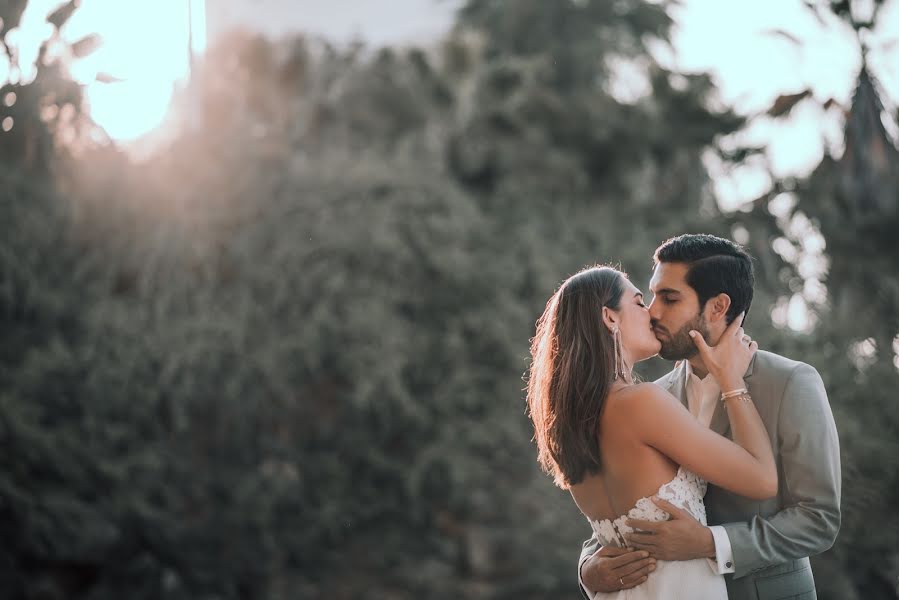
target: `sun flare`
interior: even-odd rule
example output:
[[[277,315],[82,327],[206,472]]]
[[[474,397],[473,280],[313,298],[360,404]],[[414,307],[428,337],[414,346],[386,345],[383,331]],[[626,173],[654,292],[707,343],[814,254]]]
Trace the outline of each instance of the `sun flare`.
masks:
[[[85,85],[87,108],[92,118],[111,138],[121,141],[135,140],[158,128],[167,118],[176,87],[186,84],[190,69],[190,47],[197,56],[206,49],[205,0],[157,0],[153,2],[142,2],[115,0],[83,0],[81,5],[61,32],[64,39],[71,42],[91,33],[99,34],[103,43],[96,51],[71,65],[72,77]],[[18,45],[29,52],[37,52],[25,46],[38,46],[49,34],[46,15],[62,3],[58,0],[31,0],[18,34]],[[98,75],[109,82],[97,81]]]

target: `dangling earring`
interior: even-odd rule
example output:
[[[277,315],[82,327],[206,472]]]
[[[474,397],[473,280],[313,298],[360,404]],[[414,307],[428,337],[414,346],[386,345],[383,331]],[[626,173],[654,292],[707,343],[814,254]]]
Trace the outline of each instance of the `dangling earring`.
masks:
[[[623,345],[621,333],[618,331],[616,339],[618,348],[618,355],[620,363],[618,369],[620,371],[621,375],[628,383],[632,382],[631,373],[625,361],[623,353]]]
[[[613,330],[614,360],[615,373],[614,377],[616,381],[622,373],[620,373],[620,331],[617,324]]]

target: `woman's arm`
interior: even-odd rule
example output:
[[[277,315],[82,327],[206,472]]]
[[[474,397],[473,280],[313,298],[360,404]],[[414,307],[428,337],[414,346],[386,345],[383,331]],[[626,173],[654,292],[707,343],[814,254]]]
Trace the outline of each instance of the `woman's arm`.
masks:
[[[701,425],[676,398],[660,387],[650,383],[641,384],[628,404],[629,417],[643,442],[663,453],[674,461],[712,483],[742,496],[760,500],[772,497],[777,493],[777,473],[767,433],[753,403],[730,399],[727,407],[735,440],[746,445],[741,446]]]
[[[740,495],[756,499],[766,499],[777,494],[777,472],[768,434],[754,404],[745,397],[738,396],[724,400],[734,439],[734,443],[701,425],[673,396],[654,384],[642,384],[636,391],[640,391],[639,401],[628,403],[633,413],[630,417],[638,428],[643,441],[710,482]],[[725,392],[743,388],[743,375],[757,347],[744,333],[738,318],[724,332],[714,348],[710,348],[696,331],[691,333],[704,364]]]

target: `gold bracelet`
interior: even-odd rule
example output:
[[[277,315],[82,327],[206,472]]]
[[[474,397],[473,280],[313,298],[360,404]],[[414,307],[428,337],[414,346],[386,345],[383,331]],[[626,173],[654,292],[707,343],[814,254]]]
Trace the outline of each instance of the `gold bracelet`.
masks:
[[[725,406],[727,400],[739,399],[743,403],[751,403],[752,399],[751,395],[745,390],[741,392],[741,393],[729,396],[726,398],[722,397],[721,401],[725,403]]]
[[[721,398],[722,401],[728,399],[726,398],[741,396],[739,395],[748,393],[747,388],[743,387],[745,388],[740,388],[726,392],[722,393]]]

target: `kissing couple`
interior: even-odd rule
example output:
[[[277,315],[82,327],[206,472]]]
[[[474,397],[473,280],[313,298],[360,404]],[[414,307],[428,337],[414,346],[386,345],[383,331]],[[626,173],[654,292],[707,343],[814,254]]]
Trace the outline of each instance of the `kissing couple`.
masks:
[[[549,299],[532,341],[527,397],[541,467],[571,496],[592,527],[593,536],[584,543],[579,563],[579,579],[584,597],[602,600],[768,600],[817,598],[809,557],[831,548],[839,529],[841,471],[837,431],[821,378],[813,367],[761,349],[742,328],[753,297],[754,274],[751,259],[741,246],[713,235],[691,234],[669,239],[655,250],[650,304],[624,273],[609,267],[589,267],[568,278]],[[674,369],[653,384],[634,381],[632,365],[656,355],[676,362]]]

